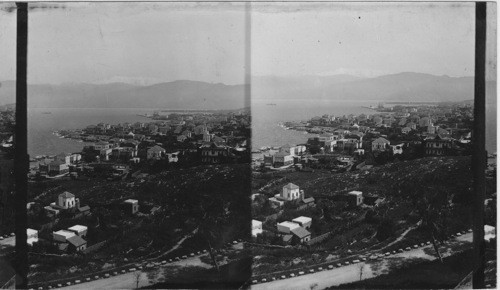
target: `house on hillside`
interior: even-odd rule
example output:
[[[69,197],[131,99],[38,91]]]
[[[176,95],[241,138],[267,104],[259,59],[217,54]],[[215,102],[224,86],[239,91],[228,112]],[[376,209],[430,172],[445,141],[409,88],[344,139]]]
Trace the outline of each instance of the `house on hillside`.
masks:
[[[363,202],[363,195],[361,191],[352,191],[347,194],[348,201],[351,206],[358,206],[362,204]]]
[[[214,163],[212,164],[228,162],[227,161],[230,156],[230,147],[220,143],[213,142],[202,145],[200,148],[201,152],[201,161],[204,163]]]
[[[288,221],[285,221],[277,224],[277,228],[278,232],[285,234],[290,234],[292,230],[293,230],[300,227],[300,225],[296,223]]]
[[[75,235],[66,239],[69,246],[70,251],[76,252],[80,252],[85,250],[87,246],[87,242],[81,237],[77,235]]]
[[[438,156],[445,155],[448,151],[452,149],[452,139],[445,137],[442,136],[438,134],[433,138],[424,140],[425,144],[424,146],[425,148],[425,154],[427,155],[434,156]]]
[[[132,215],[137,213],[139,209],[139,207],[138,200],[132,199],[128,199],[123,202],[125,211],[128,213],[132,214]]]
[[[407,134],[411,132],[412,129],[409,127],[405,127],[401,129],[401,131],[403,134]]]
[[[292,165],[294,161],[293,160],[293,156],[288,153],[284,152],[279,152],[274,155],[274,164],[272,164],[276,167],[280,167],[285,166]]]
[[[303,216],[301,216],[292,220],[292,222],[299,224],[302,227],[306,229],[310,228],[312,224],[312,218]]]
[[[372,151],[386,151],[390,143],[388,140],[382,137],[380,137],[372,141]]]
[[[38,231],[30,228],[27,228],[27,244],[32,246],[34,243],[38,242]]]
[[[155,145],[147,150],[147,158],[148,160],[153,159],[161,159],[165,154],[166,150],[163,148],[157,145]]]
[[[75,225],[69,228],[68,227],[68,231],[74,232],[77,236],[79,236],[83,238],[85,238],[87,235],[88,228],[86,226],[80,225]]]
[[[300,198],[300,187],[292,183],[288,183],[287,185],[283,186],[282,190],[282,194],[279,196],[283,199],[288,201],[301,199]]]
[[[62,174],[67,173],[69,172],[69,168],[68,164],[63,161],[57,160],[55,160],[48,164],[48,174],[51,175],[58,175]]]
[[[252,236],[255,237],[263,232],[262,226],[262,222],[257,220],[253,220],[252,218]]]
[[[311,238],[311,233],[304,228],[299,226],[299,227],[292,229],[291,232],[293,234],[293,238],[292,239],[295,243],[299,244],[300,243],[307,243]]]

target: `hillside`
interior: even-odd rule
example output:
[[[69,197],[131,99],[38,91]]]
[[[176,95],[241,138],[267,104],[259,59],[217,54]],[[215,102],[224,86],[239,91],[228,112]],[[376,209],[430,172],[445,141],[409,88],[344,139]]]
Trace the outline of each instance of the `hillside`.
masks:
[[[451,77],[409,72],[370,78],[363,78],[347,75],[286,77],[272,76],[252,76],[251,95],[253,99],[307,99],[311,100],[340,99],[379,101],[412,101],[453,102],[473,99],[474,85],[474,77]],[[249,106],[248,85],[234,85],[216,84],[196,81],[181,80],[144,86],[121,83],[97,84],[72,84],[52,85],[46,84],[28,85],[29,106],[33,108],[68,107],[77,107],[143,108],[193,109],[234,109]],[[0,105],[15,102],[15,81],[2,81],[0,85]],[[487,82],[488,99],[494,99],[496,82]]]
[[[409,101],[442,102],[449,101],[453,102],[474,99],[474,77],[456,77],[440,76],[418,73],[400,73],[372,78],[339,78],[329,80],[319,76],[315,82],[311,80],[298,82],[291,77],[287,82],[283,79],[274,82],[259,80],[253,81],[252,88],[253,97],[257,99],[316,99],[320,100],[329,99],[340,99],[382,101]],[[487,82],[487,92],[494,93],[495,82]]]
[[[123,83],[95,84],[29,85],[28,90],[28,106],[32,108],[150,108],[175,109],[235,109],[245,107],[250,103],[245,101],[245,85],[229,85],[190,81],[175,81],[147,86],[139,86]],[[0,105],[15,102],[15,82],[11,81],[1,82],[0,91]]]
[[[278,193],[285,182],[294,182],[310,196],[332,196],[346,193],[352,190],[359,190],[366,194],[374,194],[386,197],[397,198],[403,198],[412,197],[416,194],[423,194],[431,191],[436,192],[448,192],[450,199],[454,196],[468,196],[472,193],[467,189],[472,187],[471,159],[467,156],[455,156],[451,157],[430,157],[408,161],[392,163],[366,170],[334,174],[327,172],[296,172],[279,174],[272,179],[284,176],[285,180],[269,188],[267,192]],[[257,182],[258,178],[253,181]]]

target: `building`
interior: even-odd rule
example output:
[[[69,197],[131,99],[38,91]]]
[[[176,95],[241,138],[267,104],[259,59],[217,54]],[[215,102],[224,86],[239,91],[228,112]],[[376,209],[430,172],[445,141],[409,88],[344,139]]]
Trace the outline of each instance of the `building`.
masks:
[[[262,222],[257,220],[253,220],[252,218],[252,236],[255,237],[263,232],[262,226]]]
[[[157,145],[155,145],[147,150],[147,159],[158,159],[162,158],[165,155],[166,151],[165,149]]]
[[[354,206],[358,206],[362,204],[363,202],[363,197],[362,192],[358,191],[352,191],[348,193],[348,200],[350,205]]]
[[[69,246],[69,249],[75,252],[78,252],[83,251],[86,249],[87,243],[83,238],[77,235],[75,235],[68,238],[67,237],[67,242]]]
[[[292,183],[289,183],[283,187],[282,190],[281,198],[288,201],[300,199],[301,198],[299,186],[296,185]]]
[[[63,161],[57,160],[54,161],[48,164],[48,174],[51,175],[58,175],[63,174],[69,172],[69,168],[68,164]]]
[[[284,152],[279,152],[274,155],[274,164],[272,164],[276,167],[280,167],[285,166],[292,165],[294,161],[293,160],[293,156],[288,153]]]
[[[281,233],[288,234],[292,233],[290,232],[295,229],[300,227],[300,225],[296,223],[288,221],[285,221],[277,224],[277,230]]]
[[[38,231],[30,228],[27,228],[27,244],[32,245],[37,242],[38,242]]]
[[[55,161],[60,161],[64,163],[69,165],[71,162],[71,154],[65,153],[61,153],[55,156]]]
[[[391,145],[390,144],[393,155],[400,154],[404,153],[403,152],[403,144],[398,144],[396,145]]]
[[[205,163],[223,163],[227,161],[230,156],[230,152],[229,151],[230,147],[226,146],[226,145],[214,142],[210,142],[212,143],[205,144],[200,147],[201,151],[202,162]]]
[[[309,228],[312,224],[312,219],[308,217],[302,216],[301,216],[292,220],[292,222],[299,224],[302,227],[306,229]]]
[[[69,228],[68,229],[68,230],[76,234],[76,235],[81,237],[84,238],[87,236],[87,232],[88,228],[86,226],[80,225],[75,225]]]
[[[282,200],[280,200],[275,197],[272,197],[268,199],[272,207],[280,207],[284,205],[284,201]]]
[[[53,232],[53,239],[55,242],[66,243],[68,239],[76,235],[74,232],[66,230],[60,230],[56,232]]]
[[[411,132],[412,129],[409,127],[405,127],[401,129],[401,131],[403,134],[407,134]]]
[[[299,226],[299,227],[292,229],[291,232],[293,234],[293,238],[292,238],[295,242],[296,243],[305,243],[311,240],[311,233],[302,227]]]
[[[138,212],[139,208],[138,200],[132,199],[128,199],[124,201],[124,203],[126,208],[129,213],[134,214]]]
[[[109,149],[110,147],[110,146],[109,142],[101,141],[94,143],[94,150],[96,151],[100,151],[105,149]]]
[[[390,144],[390,142],[386,139],[382,137],[380,137],[372,141],[372,151],[385,151]]]
[[[431,155],[438,156],[445,155],[452,147],[452,143],[451,139],[446,137],[442,137],[441,135],[436,135],[436,137],[432,139],[427,139],[423,142],[425,142],[424,148],[425,146],[425,154],[427,155]]]
[[[58,196],[57,205],[59,208],[66,209],[73,208],[77,206],[77,203],[79,203],[79,199],[77,198],[71,193],[67,191],[65,191]]]
[[[298,155],[298,154],[296,146],[288,144],[286,144],[280,148],[280,152],[286,153],[293,156]]]

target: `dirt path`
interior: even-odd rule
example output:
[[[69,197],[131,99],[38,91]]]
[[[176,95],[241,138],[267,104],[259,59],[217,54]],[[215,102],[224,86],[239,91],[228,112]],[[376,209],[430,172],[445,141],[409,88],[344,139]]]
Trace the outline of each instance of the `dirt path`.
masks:
[[[252,285],[251,289],[260,290],[276,290],[281,289],[286,290],[301,289],[323,289],[329,287],[371,278],[388,273],[404,264],[426,260],[433,260],[438,259],[433,255],[432,245],[431,245],[392,255],[381,260],[361,262],[356,264],[305,275],[287,279]],[[472,233],[467,233],[455,239],[443,252],[443,257],[450,256],[459,245],[467,244],[472,242]],[[361,268],[363,269],[362,274],[360,279]]]

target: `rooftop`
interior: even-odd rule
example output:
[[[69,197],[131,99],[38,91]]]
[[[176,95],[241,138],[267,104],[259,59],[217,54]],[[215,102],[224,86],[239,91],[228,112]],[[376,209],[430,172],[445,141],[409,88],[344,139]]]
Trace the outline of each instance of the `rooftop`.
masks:
[[[285,221],[278,224],[278,225],[282,226],[287,227],[291,230],[297,228],[301,226],[296,223],[288,221]]]
[[[133,204],[138,203],[138,200],[132,199],[128,199],[123,202]]]
[[[87,243],[84,239],[79,236],[76,235],[69,238],[67,238],[67,241],[73,245],[73,246],[78,247],[83,245]]]
[[[55,234],[63,236],[67,239],[73,236],[75,236],[75,233],[70,231],[64,230],[60,230],[56,232],[53,233]]]
[[[299,216],[301,217],[298,217],[292,220],[294,222],[303,223],[301,224],[305,223],[312,222],[312,218],[307,217],[303,216]]]
[[[354,196],[362,195],[362,192],[360,191],[352,191],[347,194],[352,195],[356,195]]]
[[[72,231],[74,231],[72,230],[79,232],[87,230],[87,227],[82,225],[75,225],[67,229]]]
[[[64,192],[58,196],[60,197],[67,198],[72,198],[76,196],[71,193],[67,191],[66,191]]]
[[[288,184],[284,186],[284,188],[292,190],[290,189],[299,189],[299,186],[296,185],[292,183],[288,183]]]
[[[299,227],[292,229],[291,232],[299,238],[301,239],[303,238],[311,235],[311,233],[305,229],[299,226]]]

